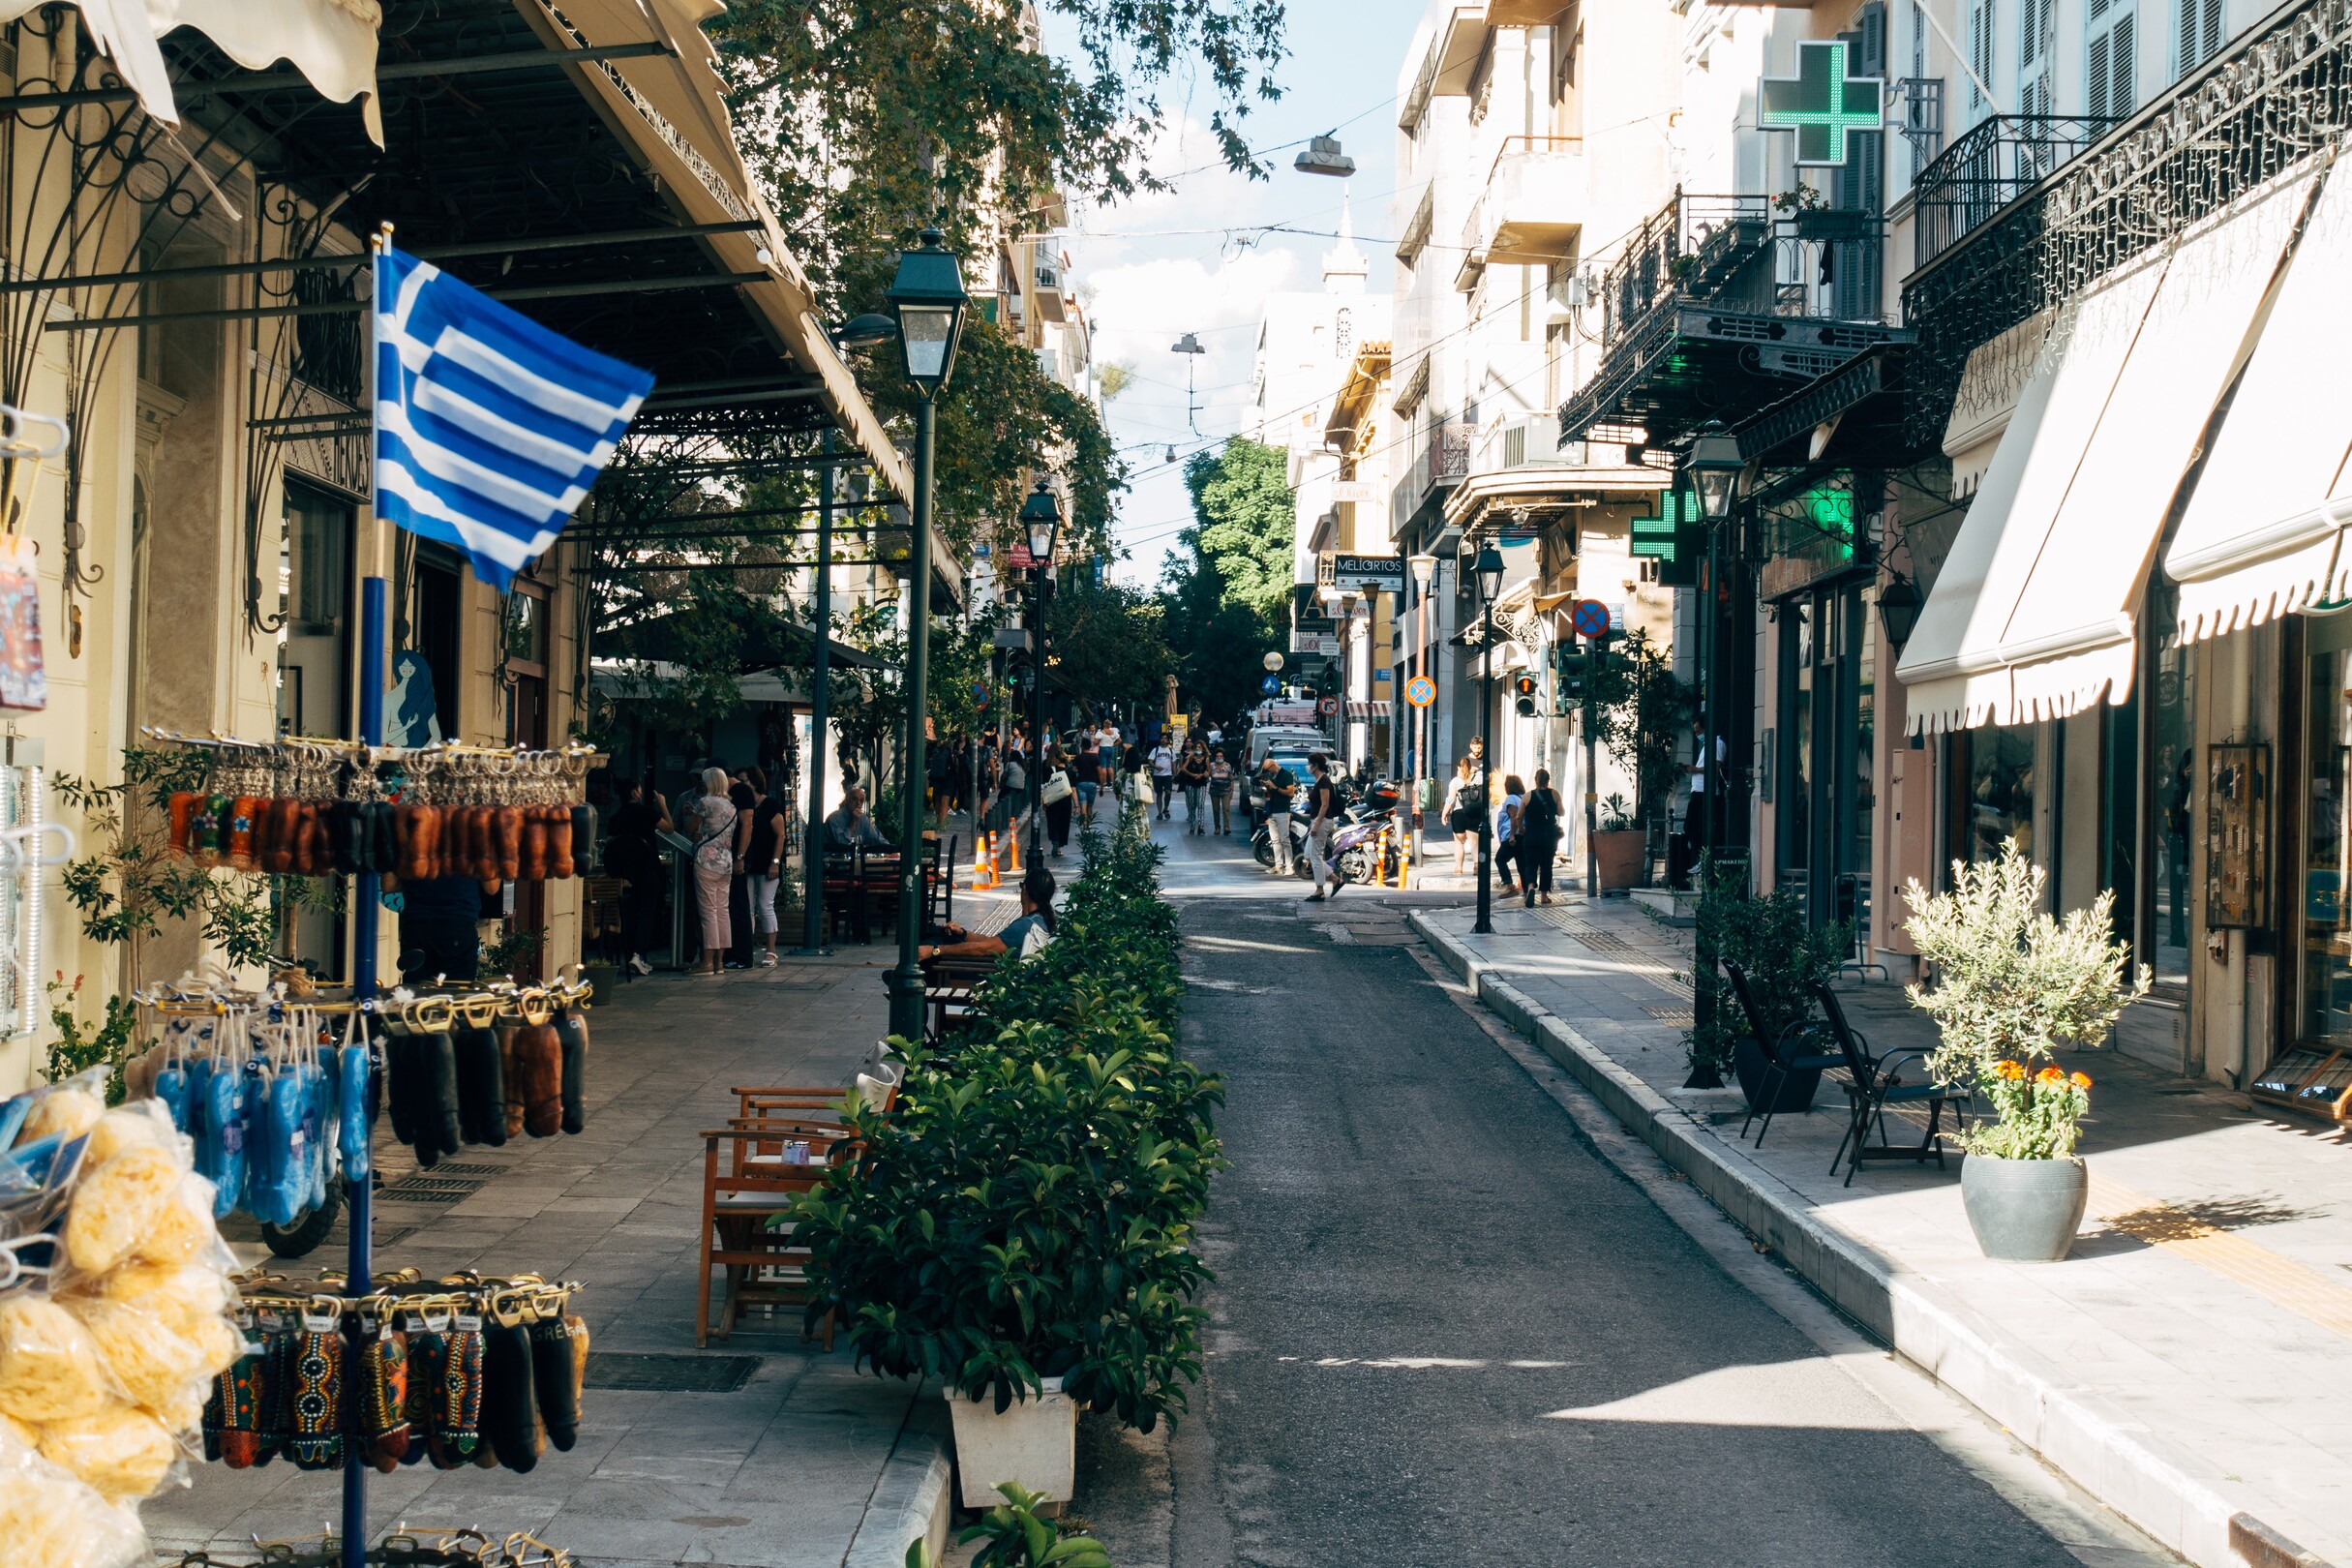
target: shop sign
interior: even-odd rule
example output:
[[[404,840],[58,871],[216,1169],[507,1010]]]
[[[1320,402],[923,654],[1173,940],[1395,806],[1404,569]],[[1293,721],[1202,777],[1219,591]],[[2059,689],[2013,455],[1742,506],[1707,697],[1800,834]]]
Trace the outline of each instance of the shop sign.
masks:
[[[2267,927],[2270,918],[2271,747],[2266,743],[2216,743],[2208,746],[2206,925],[2210,929]]]
[[[1343,590],[1375,590],[1402,594],[1406,566],[1402,556],[1374,557],[1341,555],[1333,558],[1333,579],[1335,586]]]
[[[1795,164],[1800,166],[1844,166],[1849,164],[1853,134],[1881,131],[1884,118],[1885,78],[1850,75],[1854,55],[1844,41],[1798,41],[1797,75],[1761,78],[1759,122],[1766,129],[1790,129],[1795,131]]]

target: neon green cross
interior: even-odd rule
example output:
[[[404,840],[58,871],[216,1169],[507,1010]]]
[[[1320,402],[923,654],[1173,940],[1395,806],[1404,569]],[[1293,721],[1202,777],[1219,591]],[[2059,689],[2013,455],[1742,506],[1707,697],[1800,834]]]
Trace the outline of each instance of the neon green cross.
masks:
[[[1657,494],[1657,515],[1632,518],[1630,528],[1630,554],[1637,558],[1654,558],[1673,562],[1677,557],[1678,536],[1683,529],[1699,521],[1697,496],[1681,489],[1668,489]]]
[[[1849,132],[1875,131],[1882,126],[1884,78],[1848,75],[1849,46],[1842,42],[1799,41],[1798,74],[1794,77],[1765,77],[1762,80],[1760,122],[1766,127],[1791,127],[1796,131],[1796,164],[1801,166],[1841,166],[1849,163]]]

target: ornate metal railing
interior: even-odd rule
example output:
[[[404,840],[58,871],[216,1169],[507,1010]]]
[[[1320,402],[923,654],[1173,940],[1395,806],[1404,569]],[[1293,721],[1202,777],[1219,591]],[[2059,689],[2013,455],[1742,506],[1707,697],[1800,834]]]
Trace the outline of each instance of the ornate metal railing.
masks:
[[[1698,300],[1752,315],[1855,320],[1879,320],[1885,221],[1875,213],[1830,208],[1777,210],[1772,199],[1760,196],[1700,196],[1679,194],[1639,229],[1603,276],[1598,296],[1605,354],[1670,302]]]
[[[2088,116],[2005,116],[1990,118],[1962,135],[1921,170],[1915,182],[1914,267],[1923,267],[2089,146],[2119,121]]]
[[[1971,349],[2048,306],[2071,298],[2119,266],[2271,180],[2352,128],[2352,0],[2314,0],[2254,31],[1936,256],[1904,285],[1904,315],[1919,336],[1906,368],[1908,432],[1916,440],[1940,435]]]

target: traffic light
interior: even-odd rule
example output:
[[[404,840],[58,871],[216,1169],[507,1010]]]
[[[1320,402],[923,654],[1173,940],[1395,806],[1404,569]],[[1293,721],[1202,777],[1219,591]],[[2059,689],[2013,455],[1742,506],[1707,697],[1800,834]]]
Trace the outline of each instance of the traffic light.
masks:
[[[1537,712],[1537,698],[1541,683],[1537,675],[1530,671],[1522,671],[1513,678],[1513,688],[1516,695],[1516,710],[1521,717],[1534,717]]]
[[[1587,681],[1591,656],[1581,644],[1570,643],[1557,647],[1554,651],[1557,701],[1562,711],[1583,705],[1587,695]]]

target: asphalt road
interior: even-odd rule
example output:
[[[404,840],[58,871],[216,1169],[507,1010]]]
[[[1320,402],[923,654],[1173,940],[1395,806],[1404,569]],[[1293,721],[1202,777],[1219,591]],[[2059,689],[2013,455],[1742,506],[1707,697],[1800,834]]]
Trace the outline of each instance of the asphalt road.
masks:
[[[1785,1565],[1794,1568],[2060,1568],[2173,1562],[1985,1430],[1946,1395],[1877,1353],[1628,1140],[1561,1102],[1576,1092],[1516,1058],[1416,953],[1394,895],[1361,888],[1317,905],[1246,862],[1239,841],[1191,837],[1161,827],[1171,853],[1165,886],[1183,912],[1191,990],[1184,1032],[1189,1050],[1229,1084],[1221,1129],[1233,1167],[1221,1178],[1201,1240],[1216,1269],[1208,1372],[1175,1436],[1154,1444],[1092,1430],[1078,1510],[1101,1527],[1120,1568],[1335,1568],[1339,1565]]]

